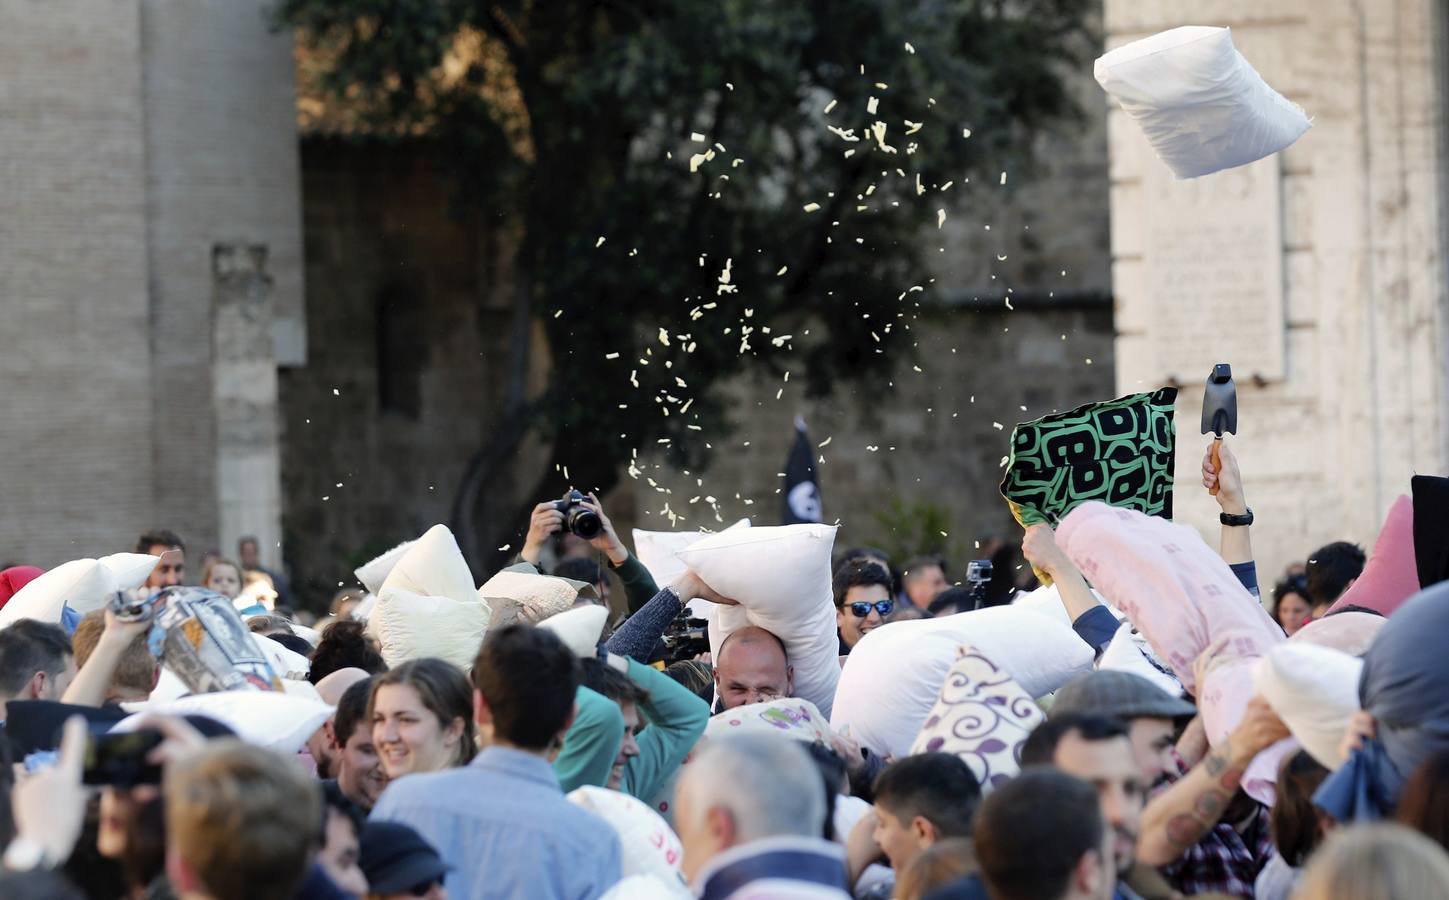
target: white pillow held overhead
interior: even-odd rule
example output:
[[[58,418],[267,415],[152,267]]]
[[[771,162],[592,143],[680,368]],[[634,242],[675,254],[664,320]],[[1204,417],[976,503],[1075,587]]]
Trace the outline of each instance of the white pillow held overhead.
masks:
[[[1234,46],[1229,28],[1184,25],[1116,48],[1096,60],[1093,76],[1139,125],[1152,148],[1178,179],[1194,178],[1252,162],[1287,148],[1312,126],[1301,109],[1270,87]]]

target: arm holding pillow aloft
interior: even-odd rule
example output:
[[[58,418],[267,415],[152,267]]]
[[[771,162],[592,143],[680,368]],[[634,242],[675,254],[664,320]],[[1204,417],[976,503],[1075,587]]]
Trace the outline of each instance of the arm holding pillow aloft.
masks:
[[[1049,575],[1072,622],[1073,629],[1098,657],[1112,640],[1121,624],[1093,593],[1080,572],[1058,545],[1052,527],[1043,523],[1027,527],[1022,547],[1024,556],[1033,567]]]
[[[620,626],[605,645],[608,652],[628,657],[643,663],[648,663],[658,642],[671,623],[689,601],[698,598],[727,605],[734,604],[713,590],[691,571],[686,571],[669,587],[659,592],[647,603]]]
[[[565,794],[584,785],[606,787],[623,740],[624,722],[619,706],[612,700],[582,685],[576,692],[576,716],[565,737],[563,748],[552,765]]]

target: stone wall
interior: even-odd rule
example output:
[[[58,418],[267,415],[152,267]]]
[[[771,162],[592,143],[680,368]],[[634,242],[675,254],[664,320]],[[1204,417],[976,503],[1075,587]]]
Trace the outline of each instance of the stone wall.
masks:
[[[7,114],[0,121],[0,190],[7,208],[0,230],[0,295],[4,300],[0,411],[10,428],[0,463],[6,514],[0,521],[0,562],[16,559],[47,566],[75,557],[129,549],[142,529],[163,525],[179,532],[196,551],[231,543],[240,529],[262,536],[264,558],[277,559],[276,487],[227,483],[218,472],[212,259],[215,244],[231,242],[265,246],[276,313],[265,361],[303,362],[300,222],[290,36],[269,31],[264,0],[59,0],[53,3],[0,0],[0,96]],[[255,517],[223,528],[222,499],[247,492],[263,497]]]
[[[1371,6],[1342,0],[1212,0],[1208,2],[1106,0],[1106,24],[1111,46],[1179,25],[1207,22],[1231,26],[1235,43],[1271,85],[1306,109],[1314,128],[1287,151],[1263,162],[1184,184],[1171,181],[1134,124],[1115,107],[1110,113],[1113,284],[1117,299],[1116,380],[1123,391],[1180,379],[1178,471],[1184,478],[1199,467],[1205,443],[1196,437],[1203,382],[1214,359],[1234,363],[1240,403],[1237,449],[1258,520],[1253,537],[1264,581],[1329,540],[1347,538],[1369,545],[1389,505],[1415,472],[1443,472],[1449,457],[1445,351],[1444,150],[1442,131],[1445,119],[1443,25],[1433,0],[1384,0]],[[1216,505],[1199,493],[1176,504],[1178,519],[1197,525],[1216,544]],[[1159,271],[1194,269],[1198,289],[1153,277],[1154,261]],[[1256,305],[1231,311],[1235,282],[1245,285]],[[1184,225],[1164,241],[1158,223],[1175,217]],[[1204,293],[1201,283],[1214,283],[1223,295]],[[1226,233],[1223,220],[1243,227]]]

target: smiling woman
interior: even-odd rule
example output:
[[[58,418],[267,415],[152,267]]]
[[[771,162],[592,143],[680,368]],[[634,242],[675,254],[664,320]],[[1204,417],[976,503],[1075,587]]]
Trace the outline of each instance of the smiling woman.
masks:
[[[466,765],[477,751],[471,698],[472,692],[467,680],[457,668],[442,660],[429,658],[410,661],[378,677],[372,689],[368,717],[372,724],[373,740],[380,763],[389,780],[413,773],[431,772]]]

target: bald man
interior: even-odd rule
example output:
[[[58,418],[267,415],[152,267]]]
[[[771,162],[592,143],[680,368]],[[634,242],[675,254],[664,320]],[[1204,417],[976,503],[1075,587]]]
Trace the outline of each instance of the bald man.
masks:
[[[740,706],[791,697],[793,693],[793,668],[789,665],[784,645],[773,633],[756,626],[747,626],[734,631],[723,643],[715,661],[714,680],[720,709],[731,709]]]

